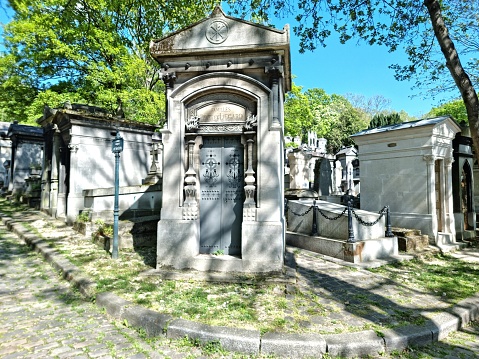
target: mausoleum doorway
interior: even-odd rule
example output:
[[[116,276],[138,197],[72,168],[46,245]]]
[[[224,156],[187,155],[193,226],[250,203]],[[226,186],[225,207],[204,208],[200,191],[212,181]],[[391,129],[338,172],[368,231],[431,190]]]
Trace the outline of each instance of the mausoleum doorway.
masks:
[[[200,153],[200,253],[219,253],[233,255],[239,255],[241,251],[241,229],[244,195],[244,162],[243,147],[240,136],[219,136],[217,137],[204,137]]]

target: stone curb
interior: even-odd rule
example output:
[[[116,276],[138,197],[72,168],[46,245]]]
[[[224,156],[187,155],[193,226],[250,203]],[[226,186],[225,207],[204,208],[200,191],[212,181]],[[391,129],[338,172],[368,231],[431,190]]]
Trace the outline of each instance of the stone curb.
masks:
[[[275,355],[288,358],[319,357],[323,354],[346,357],[374,356],[381,353],[405,349],[410,346],[424,346],[443,339],[452,332],[460,329],[473,320],[479,319],[479,293],[458,303],[448,312],[440,313],[420,326],[412,324],[394,329],[388,329],[382,332],[368,331],[327,335],[315,334],[266,333],[262,335],[259,331],[226,327],[217,327],[181,319],[175,319],[168,315],[156,312],[134,304],[110,292],[103,292],[94,296],[96,284],[84,276],[79,269],[16,221],[0,213],[2,223],[23,240],[34,250],[39,253],[58,271],[62,273],[63,278],[71,282],[89,300],[95,299],[98,307],[103,308],[110,317],[123,321],[129,326],[141,328],[150,336],[163,336],[173,339],[188,337],[204,343],[219,342],[224,349],[241,353],[257,355],[258,354]]]

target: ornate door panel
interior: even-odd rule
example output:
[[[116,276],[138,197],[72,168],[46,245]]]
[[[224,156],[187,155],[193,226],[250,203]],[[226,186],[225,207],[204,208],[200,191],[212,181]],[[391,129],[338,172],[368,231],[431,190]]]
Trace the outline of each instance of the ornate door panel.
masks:
[[[239,137],[203,137],[203,146],[200,151],[200,253],[212,253],[219,250],[226,254],[233,255],[241,253],[241,229],[243,205],[244,177],[243,150]]]

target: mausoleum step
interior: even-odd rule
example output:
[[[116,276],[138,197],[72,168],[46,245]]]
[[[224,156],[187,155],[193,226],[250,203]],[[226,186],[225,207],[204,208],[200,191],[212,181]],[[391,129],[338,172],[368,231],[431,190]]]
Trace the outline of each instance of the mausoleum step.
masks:
[[[411,229],[394,227],[393,226],[392,231],[396,236],[406,237],[411,236],[421,235],[421,230],[415,229]]]
[[[411,252],[423,250],[425,248],[429,245],[429,237],[426,235],[412,235],[408,236],[397,236],[398,240],[398,247],[399,251],[404,252]]]
[[[118,224],[118,228],[119,248],[128,248],[143,247],[156,246],[157,234],[157,225],[159,220],[159,216],[147,216],[124,220],[120,220]],[[74,230],[88,237],[92,236],[93,237],[100,225],[93,223],[81,223],[75,222],[73,226]],[[101,235],[94,240],[102,246],[107,246],[112,244],[112,239]],[[113,226],[113,222],[108,222],[107,220],[106,225]]]

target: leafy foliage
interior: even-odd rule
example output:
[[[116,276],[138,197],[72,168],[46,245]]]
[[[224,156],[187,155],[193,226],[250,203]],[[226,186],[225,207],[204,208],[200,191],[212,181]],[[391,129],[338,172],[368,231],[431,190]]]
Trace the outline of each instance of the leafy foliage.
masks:
[[[285,134],[293,136],[301,136],[304,142],[306,142],[308,130],[316,132],[318,136],[327,139],[327,147],[329,152],[333,153],[339,150],[343,146],[347,146],[353,144],[349,136],[367,127],[367,115],[363,112],[353,107],[348,100],[341,96],[333,94],[329,95],[322,89],[313,88],[303,92],[301,87],[293,84],[291,92],[286,96],[285,105]]]
[[[461,99],[457,99],[444,104],[438,107],[433,108],[427,115],[428,117],[447,116],[452,116],[458,123],[465,124],[467,123],[467,114],[466,109],[464,103]]]
[[[393,113],[391,114],[379,114],[375,115],[369,124],[368,129],[371,129],[379,127],[384,126],[402,123],[401,116],[397,113]]]
[[[216,2],[211,0],[190,3],[175,1],[167,4],[143,0],[81,0],[73,2],[58,0],[37,1],[23,0],[10,0],[9,4],[14,11],[13,20],[4,27],[4,53],[0,55],[0,88],[5,95],[0,100],[0,113],[3,119],[14,119],[32,123],[41,115],[44,103],[53,108],[66,101],[92,104],[103,107],[113,113],[119,100],[123,103],[126,116],[131,120],[156,124],[164,118],[164,86],[160,78],[159,67],[148,54],[149,41],[198,20],[211,12]]]

